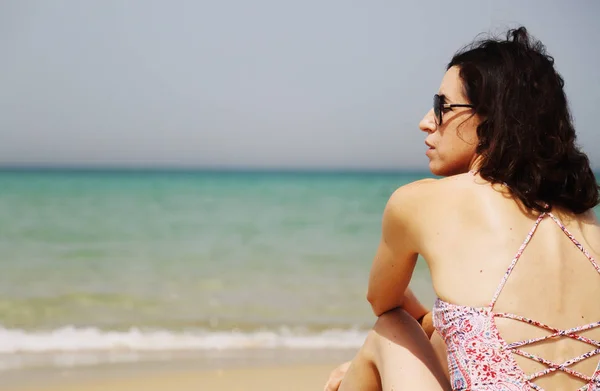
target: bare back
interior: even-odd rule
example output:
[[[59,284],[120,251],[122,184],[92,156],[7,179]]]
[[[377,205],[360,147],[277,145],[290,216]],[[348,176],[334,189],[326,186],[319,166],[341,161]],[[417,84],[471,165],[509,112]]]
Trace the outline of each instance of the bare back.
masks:
[[[489,304],[520,246],[534,225],[539,214],[525,211],[511,196],[505,186],[492,186],[477,176],[465,174],[431,182],[423,199],[422,209],[418,211],[419,221],[420,252],[428,262],[437,296],[446,302],[473,307],[484,307]],[[600,320],[600,275],[586,256],[550,217],[542,220],[505,284],[494,307],[495,311],[525,316],[560,330],[564,330]],[[589,253],[592,258],[600,259],[600,227],[592,211],[579,215],[555,209],[553,213]],[[559,337],[523,347],[523,350],[555,363],[561,363],[594,349],[590,344],[566,337]],[[508,343],[544,336],[553,332],[527,323],[505,318],[496,318],[496,324],[501,336]],[[560,371],[535,379],[536,384],[544,388],[574,390],[583,385],[584,381]],[[591,377],[598,366],[599,354],[568,367]],[[534,360],[515,355],[515,360],[527,375],[549,367]],[[596,341],[600,340],[600,327],[577,333]]]

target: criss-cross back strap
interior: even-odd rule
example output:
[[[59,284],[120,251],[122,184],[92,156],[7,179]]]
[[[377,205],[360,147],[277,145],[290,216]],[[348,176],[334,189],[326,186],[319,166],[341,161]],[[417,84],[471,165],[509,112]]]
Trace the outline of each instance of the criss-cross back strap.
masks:
[[[575,358],[565,361],[564,363],[558,364],[527,352],[515,348],[512,353],[518,354],[524,357],[529,358],[540,363],[544,364],[550,368],[548,368],[527,376],[526,380],[530,382],[538,378],[559,370],[563,372],[586,381],[587,383],[594,381],[594,376],[588,376],[582,373],[569,368],[568,367],[600,353],[600,349],[597,349],[591,352],[586,353]]]
[[[504,349],[512,349],[542,341],[547,339],[559,337],[566,337],[578,340],[580,341],[594,346],[600,348],[600,342],[577,334],[581,332],[600,327],[600,321],[594,322],[586,325],[574,327],[569,329],[563,330],[556,328],[535,320],[519,315],[508,313],[494,313],[494,317],[501,317],[516,320],[542,328],[553,332],[553,333],[540,337],[523,341],[513,342],[504,346]]]
[[[588,382],[595,380],[596,374],[590,377],[567,367],[600,353],[600,342],[577,334],[577,333],[598,327],[600,327],[600,321],[564,330],[559,329],[525,317],[508,313],[494,313],[494,317],[501,317],[508,318],[524,322],[553,332],[545,336],[522,341],[519,341],[504,345],[503,349],[546,365],[548,368],[537,372],[527,377],[528,382],[537,378],[559,370]],[[592,345],[595,349],[559,364],[550,361],[531,353],[519,349],[520,347],[536,343],[545,340],[558,337],[568,337]]]
[[[600,321],[564,330],[558,329],[526,317],[514,314],[504,313],[493,313],[493,316],[508,318],[527,323],[553,332],[545,336],[523,341],[519,341],[504,345],[503,349],[546,365],[548,368],[530,375],[526,378],[534,390],[541,390],[532,380],[559,370],[586,381],[590,384],[596,381],[600,387],[600,364],[591,377],[568,367],[593,356],[600,354],[600,342],[578,334],[583,331],[600,327]],[[522,351],[520,347],[556,337],[568,337],[592,345],[595,349],[559,364],[553,362],[528,352]],[[589,253],[575,238],[558,218],[551,213],[541,213],[517,252],[496,291],[489,305],[491,312],[507,280],[543,218],[547,215],[560,227],[563,232],[588,259],[599,274],[600,267],[596,261]]]
[[[600,266],[596,261],[583,246],[580,242],[576,240],[574,236],[558,218],[551,213],[544,212],[540,214],[512,261],[507,271],[503,277],[489,305],[490,309],[492,309],[498,298],[511,273],[531,239],[536,230],[543,218],[547,215],[556,223],[577,248],[585,255],[596,270],[600,275]]]
[[[541,221],[545,217],[546,213],[541,213],[535,222],[534,225],[524,240],[512,261],[508,269],[502,279],[489,305],[489,308],[492,309],[509,277],[516,264],[527,246]]]
[[[600,273],[600,267],[596,261],[582,245],[575,238],[559,219],[551,213],[547,213],[552,219],[561,229],[566,235],[580,250],[588,259],[592,264],[598,273]]]

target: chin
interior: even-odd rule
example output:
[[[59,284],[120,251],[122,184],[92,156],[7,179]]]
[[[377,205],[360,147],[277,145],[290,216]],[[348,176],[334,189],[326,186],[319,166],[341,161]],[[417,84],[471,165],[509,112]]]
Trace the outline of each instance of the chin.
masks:
[[[429,169],[432,174],[438,176],[447,176],[446,171],[445,171],[443,166],[439,164],[432,160],[429,164]]]
[[[429,170],[433,175],[445,177],[455,175],[462,174],[468,172],[468,168],[466,171],[457,167],[450,166],[438,163],[432,160],[429,164]]]

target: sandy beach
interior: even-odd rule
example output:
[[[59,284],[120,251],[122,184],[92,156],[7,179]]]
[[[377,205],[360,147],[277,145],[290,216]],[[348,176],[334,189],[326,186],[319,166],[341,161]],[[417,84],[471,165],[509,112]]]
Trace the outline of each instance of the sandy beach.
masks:
[[[219,370],[191,372],[177,372],[154,374],[148,374],[129,377],[118,377],[106,379],[96,379],[90,378],[85,380],[57,382],[46,386],[40,385],[1,389],[8,391],[98,391],[102,390],[123,391],[150,391],[169,390],[188,391],[211,390],[246,391],[279,391],[284,389],[290,391],[302,391],[321,390],[334,364],[328,365],[323,364],[319,365],[303,365],[262,368]]]
[[[281,350],[259,350],[252,352],[246,352],[241,356],[224,356],[217,354],[209,356],[140,363],[128,363],[57,369],[55,368],[33,369],[0,373],[0,391],[98,391],[102,390],[121,391],[148,391],[171,390],[185,391],[214,390],[239,391],[306,391],[321,390],[331,370],[344,361],[351,358],[356,350],[308,350],[297,352]]]

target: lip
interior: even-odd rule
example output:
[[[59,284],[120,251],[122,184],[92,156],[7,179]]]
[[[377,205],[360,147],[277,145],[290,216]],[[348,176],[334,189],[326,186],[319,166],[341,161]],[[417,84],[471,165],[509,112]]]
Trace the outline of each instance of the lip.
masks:
[[[427,142],[425,142],[425,143],[428,148],[426,152],[425,153],[428,157],[429,155],[435,148]]]

